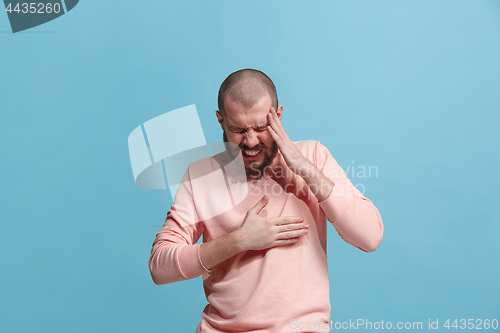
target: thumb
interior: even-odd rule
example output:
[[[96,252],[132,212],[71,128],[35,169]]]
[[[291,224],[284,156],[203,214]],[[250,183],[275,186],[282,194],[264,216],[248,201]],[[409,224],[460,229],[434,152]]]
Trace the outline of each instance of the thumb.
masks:
[[[255,215],[260,213],[264,207],[268,204],[269,200],[268,196],[266,195],[264,195],[258,203],[252,208],[249,211],[250,214],[255,214]]]

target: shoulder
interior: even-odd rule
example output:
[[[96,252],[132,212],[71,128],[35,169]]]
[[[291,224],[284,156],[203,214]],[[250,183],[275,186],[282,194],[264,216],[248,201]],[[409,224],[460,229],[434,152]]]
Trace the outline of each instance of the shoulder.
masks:
[[[223,168],[226,169],[230,166],[235,168],[241,165],[243,168],[243,174],[244,172],[244,168],[241,163],[234,163],[235,157],[230,156],[226,151],[216,154],[216,155],[203,158],[189,164],[187,172],[189,179],[199,178],[218,171]],[[241,170],[238,171],[241,173]]]
[[[318,141],[314,140],[304,140],[302,141],[295,141],[294,143],[297,147],[302,153],[306,153],[310,151],[312,151],[316,148],[316,144],[319,143]]]
[[[214,158],[212,157],[205,157],[189,164],[187,172],[190,180],[198,178],[208,174],[216,170],[217,170],[216,165],[214,162]]]
[[[307,140],[301,141],[294,142],[299,150],[303,155],[306,158],[318,168],[318,169],[323,170],[326,164],[332,165],[336,165],[338,164],[328,149],[321,142],[314,140]]]
[[[295,141],[294,143],[301,153],[307,158],[313,160],[315,160],[318,154],[322,155],[328,152],[329,152],[327,148],[317,140],[305,140],[303,141]]]

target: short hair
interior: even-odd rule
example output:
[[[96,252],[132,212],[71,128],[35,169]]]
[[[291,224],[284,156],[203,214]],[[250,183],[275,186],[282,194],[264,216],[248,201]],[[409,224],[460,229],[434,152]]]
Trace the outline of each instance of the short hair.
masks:
[[[227,96],[229,97],[235,102],[246,108],[250,108],[262,98],[265,94],[267,92],[271,98],[272,104],[277,111],[278,105],[278,99],[275,85],[267,75],[261,71],[247,68],[248,69],[242,69],[232,73],[224,80],[220,87],[218,97],[218,107],[221,114],[223,117],[225,114],[224,102]]]

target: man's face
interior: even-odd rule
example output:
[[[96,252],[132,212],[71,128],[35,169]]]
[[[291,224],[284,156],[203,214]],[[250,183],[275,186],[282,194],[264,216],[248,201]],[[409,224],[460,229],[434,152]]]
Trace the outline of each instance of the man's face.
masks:
[[[227,97],[225,101],[225,115],[223,119],[218,111],[216,112],[219,122],[224,133],[223,140],[239,146],[241,150],[246,171],[249,178],[257,179],[262,176],[266,167],[270,165],[278,152],[278,148],[276,143],[267,129],[268,122],[267,115],[272,106],[270,95],[266,94],[259,101],[250,108],[246,108],[233,101]],[[281,120],[282,108],[281,104],[278,108],[278,116]]]

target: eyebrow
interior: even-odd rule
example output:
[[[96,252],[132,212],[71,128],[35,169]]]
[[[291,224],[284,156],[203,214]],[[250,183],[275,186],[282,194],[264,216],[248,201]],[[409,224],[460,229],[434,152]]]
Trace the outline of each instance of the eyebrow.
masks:
[[[247,128],[245,128],[234,126],[228,126],[228,129],[232,131],[240,131],[247,130]],[[256,130],[262,130],[267,128],[268,124],[264,124],[266,125],[259,125],[257,128],[256,126]]]

